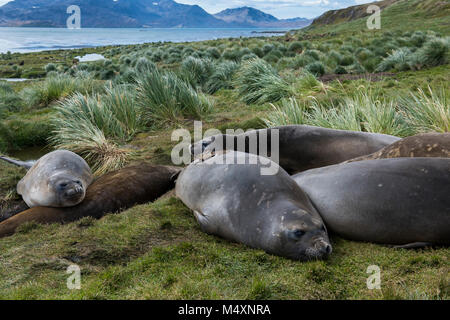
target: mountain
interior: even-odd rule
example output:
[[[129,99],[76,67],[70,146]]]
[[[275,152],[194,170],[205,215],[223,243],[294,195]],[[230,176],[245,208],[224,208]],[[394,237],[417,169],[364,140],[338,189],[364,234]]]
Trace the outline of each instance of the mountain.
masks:
[[[69,15],[65,12],[70,5],[78,5],[81,9],[81,25],[85,28],[110,27],[134,28],[139,27],[195,27],[199,28],[207,27],[302,27],[310,23],[308,19],[299,19],[279,20],[273,16],[249,7],[243,8],[226,10],[214,16],[210,14],[197,5],[187,5],[178,3],[172,0],[14,0],[0,7],[0,27],[66,27],[66,22]]]
[[[272,15],[268,14],[256,9],[249,7],[240,7],[242,8],[227,9],[216,14],[213,16],[215,17],[229,23],[233,23],[243,27],[288,27],[297,28],[304,27],[310,24],[311,20],[304,18],[284,19],[280,20]]]
[[[70,5],[78,5],[81,9],[81,19],[82,27],[90,28],[103,27],[217,27],[228,27],[230,24],[214,17],[197,5],[188,5],[180,4],[172,0],[15,0],[0,7],[0,26],[39,27],[66,27],[66,21],[69,16],[66,11]]]

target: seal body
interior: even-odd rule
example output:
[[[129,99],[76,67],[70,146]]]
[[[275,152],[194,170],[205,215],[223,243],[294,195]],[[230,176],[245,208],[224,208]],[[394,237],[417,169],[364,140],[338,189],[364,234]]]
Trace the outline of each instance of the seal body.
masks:
[[[217,155],[205,161],[192,164],[182,171],[176,183],[176,195],[192,210],[203,231],[209,234],[216,235],[232,241],[239,242],[254,248],[262,249],[269,253],[286,257],[297,260],[305,260],[325,257],[331,253],[331,247],[325,227],[320,216],[314,208],[305,194],[284,170],[274,163],[269,164],[280,169],[273,175],[261,175],[261,169],[269,160],[255,155],[231,151],[224,154]]]
[[[272,139],[279,140],[279,163],[281,167],[291,174],[340,163],[358,157],[373,153],[401,139],[400,138],[382,134],[330,129],[305,125],[291,125],[251,131],[242,134],[233,136],[227,135],[217,135],[203,139],[191,146],[191,153],[195,155],[216,150],[234,150],[272,157],[273,148]],[[267,140],[267,154],[261,154],[260,140]],[[276,129],[278,134],[273,134]]]
[[[0,238],[14,234],[17,227],[27,222],[46,223],[66,223],[78,220],[84,217],[92,217],[98,219],[109,213],[115,213],[129,208],[135,205],[149,202],[154,200],[174,188],[175,184],[175,178],[181,169],[175,167],[157,166],[145,163],[124,168],[118,171],[109,173],[94,181],[87,191],[85,199],[78,206],[62,208],[35,207],[20,213],[0,223]]]
[[[425,134],[421,134],[405,138],[394,143],[372,154],[347,161],[350,162],[369,160],[393,158],[408,157],[431,157],[450,158],[450,133],[427,133]]]
[[[68,207],[77,205],[84,199],[87,187],[92,183],[93,178],[91,170],[89,166],[83,158],[72,152],[64,150],[59,150],[47,154],[39,159],[31,168],[17,186],[17,191],[22,197],[29,207],[41,206],[54,207]]]
[[[311,170],[298,174],[293,177],[300,187],[306,192],[317,209],[331,232],[348,239],[353,240],[395,245],[405,245],[417,242],[446,245],[450,244],[450,159],[438,158],[398,158],[355,162]]]

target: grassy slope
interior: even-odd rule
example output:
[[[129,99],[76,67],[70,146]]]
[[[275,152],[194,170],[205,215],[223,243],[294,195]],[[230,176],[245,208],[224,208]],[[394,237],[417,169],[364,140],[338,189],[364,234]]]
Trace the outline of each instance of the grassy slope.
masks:
[[[381,11],[381,29],[370,31],[373,32],[398,31],[431,30],[445,34],[450,34],[450,25],[448,18],[450,11],[450,1],[434,0],[399,0]],[[313,34],[317,33],[321,34],[329,32],[333,32],[341,34],[350,33],[355,34],[367,32],[367,18],[362,18],[351,21],[341,21],[337,20],[332,26],[319,24],[311,26],[307,28]],[[360,10],[364,10],[368,5],[362,5]]]
[[[202,233],[190,211],[171,193],[154,203],[136,207],[119,215],[110,215],[98,221],[87,219],[64,226],[57,225],[43,226],[31,224],[22,227],[19,233],[12,237],[0,239],[0,298],[49,299],[56,298],[107,299],[219,299],[382,299],[450,299],[449,263],[450,249],[440,248],[421,250],[396,250],[382,246],[349,241],[333,237],[334,253],[328,261],[301,263],[270,255]],[[246,106],[239,102],[232,91],[222,91],[214,96],[218,111],[207,118],[207,126],[222,129],[240,127],[244,129],[259,127],[255,117],[262,116],[271,110],[270,105]],[[371,84],[374,90],[392,96],[418,87],[435,86],[448,86],[450,74],[448,65],[428,70],[398,73],[395,77]],[[134,160],[144,160],[161,164],[170,164],[170,151],[174,143],[170,141],[171,129],[139,134],[132,143],[140,149]],[[22,170],[0,163],[0,198],[13,197],[10,192],[23,174]],[[66,267],[76,262],[82,269],[82,290],[71,291],[66,288]],[[366,268],[372,264],[381,267],[382,290],[368,290],[366,286]],[[363,90],[370,84],[364,80],[344,82],[338,91],[327,93],[331,95],[340,95],[356,90]],[[337,25],[343,33],[361,30],[362,21]],[[443,29],[433,18],[432,22],[425,21],[419,29],[431,28],[436,25],[438,31],[448,34],[448,29]],[[325,26],[309,32],[323,33],[330,31]],[[407,24],[401,27],[414,30],[417,26]],[[180,124],[191,130],[192,122]]]

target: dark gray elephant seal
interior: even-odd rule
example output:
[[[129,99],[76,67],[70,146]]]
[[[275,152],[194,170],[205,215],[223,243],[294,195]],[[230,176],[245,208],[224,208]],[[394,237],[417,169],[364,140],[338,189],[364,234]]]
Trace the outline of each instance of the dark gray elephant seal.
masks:
[[[215,235],[275,254],[297,260],[321,259],[330,254],[332,250],[325,227],[320,216],[310,202],[308,198],[287,173],[275,163],[270,163],[278,169],[276,175],[261,175],[262,158],[255,155],[229,151],[224,154],[219,154],[202,162],[193,163],[181,172],[176,184],[176,195],[192,210],[203,231],[209,234]],[[214,163],[219,157],[227,161],[223,164]],[[255,164],[248,164],[251,160]]]
[[[18,182],[17,189],[18,193],[30,208],[38,206],[53,207],[69,207],[74,206],[82,202],[85,196],[87,187],[92,183],[93,179],[91,169],[84,159],[72,152],[65,150],[59,150],[46,154],[34,163],[17,161],[2,157],[2,159],[17,165],[29,168],[29,170],[23,179]]]
[[[279,140],[279,164],[283,169],[292,174],[315,168],[323,167],[343,162],[358,157],[371,154],[401,139],[400,138],[382,134],[330,129],[305,125],[290,125],[252,131],[233,136],[223,134],[209,137],[197,142],[191,146],[191,153],[195,156],[206,153],[222,150],[232,150],[261,155],[271,157],[271,141],[274,129],[278,130]],[[260,139],[266,139],[270,142],[267,142],[268,154],[261,154],[259,147]],[[257,141],[253,151],[250,145],[255,145],[249,141]],[[231,145],[227,147],[227,139]]]
[[[415,243],[422,243],[444,245],[450,245],[450,159],[440,158],[399,158],[393,159],[371,160],[338,165],[312,170],[298,174],[293,177],[298,184],[307,194],[321,215],[329,231],[348,239],[353,240],[395,245],[408,246]]]

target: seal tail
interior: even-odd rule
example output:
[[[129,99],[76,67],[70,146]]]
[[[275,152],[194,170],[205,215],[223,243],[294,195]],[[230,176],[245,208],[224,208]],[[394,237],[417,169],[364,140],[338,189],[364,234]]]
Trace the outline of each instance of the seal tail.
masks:
[[[2,160],[20,167],[23,167],[27,169],[28,171],[34,165],[35,161],[21,161],[15,160],[2,156],[0,156],[0,160]]]

